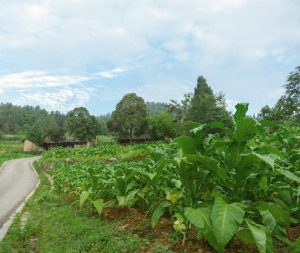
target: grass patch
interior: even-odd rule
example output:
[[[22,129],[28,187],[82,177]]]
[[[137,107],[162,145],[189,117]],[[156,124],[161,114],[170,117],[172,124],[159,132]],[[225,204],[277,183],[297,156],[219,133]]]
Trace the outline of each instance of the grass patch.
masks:
[[[14,153],[23,152],[23,143],[19,141],[0,141],[0,153]]]
[[[34,155],[38,155],[39,153],[34,152],[26,153],[23,152],[23,143],[20,141],[0,141],[0,166],[6,161],[14,159],[21,158],[30,157]]]

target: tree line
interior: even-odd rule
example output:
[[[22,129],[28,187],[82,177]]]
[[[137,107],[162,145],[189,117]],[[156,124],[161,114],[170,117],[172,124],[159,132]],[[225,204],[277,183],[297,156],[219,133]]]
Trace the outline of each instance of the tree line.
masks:
[[[90,114],[86,108],[82,107],[75,108],[66,114],[56,111],[48,112],[40,107],[24,106],[15,106],[10,103],[0,104],[0,134],[25,134],[27,138],[36,143],[39,144],[46,140],[57,142],[61,140],[66,136],[73,136],[83,141],[91,141],[98,135],[113,135],[119,138],[127,138],[132,139],[136,136],[146,134],[156,140],[166,138],[171,138],[187,133],[190,124],[194,122],[206,123],[216,121],[221,121],[228,127],[233,127],[232,117],[226,108],[225,96],[221,93],[214,93],[204,77],[198,77],[196,86],[193,92],[184,95],[182,100],[178,101],[172,100],[168,103],[145,102],[143,98],[134,93],[126,94],[117,104],[115,109],[111,114],[103,115],[96,117]],[[278,122],[283,121],[288,121],[296,124],[300,124],[300,65],[295,70],[288,75],[286,83],[283,85],[284,89],[284,93],[273,107],[264,106],[256,117],[260,120],[265,119]]]

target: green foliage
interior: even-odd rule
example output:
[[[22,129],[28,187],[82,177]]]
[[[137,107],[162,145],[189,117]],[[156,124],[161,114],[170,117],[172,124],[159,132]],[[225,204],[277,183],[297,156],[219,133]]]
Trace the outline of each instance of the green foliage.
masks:
[[[19,153],[23,152],[23,143],[20,141],[0,141],[0,152],[1,154],[6,153]]]
[[[158,143],[151,145],[136,145],[132,146],[106,145],[83,149],[73,150],[56,149],[46,152],[41,163],[53,164],[52,174],[57,192],[74,193],[78,196],[77,201],[79,207],[92,209],[100,215],[103,210],[109,206],[133,207],[148,210],[152,217],[152,226],[156,226],[163,215],[171,219],[175,230],[185,237],[192,224],[216,251],[223,252],[226,246],[237,237],[248,243],[255,244],[259,252],[273,252],[279,242],[293,250],[297,245],[288,240],[287,228],[291,225],[300,223],[300,211],[299,207],[300,191],[299,179],[300,175],[299,144],[300,131],[298,127],[283,124],[279,125],[267,122],[259,122],[247,116],[248,104],[238,104],[233,118],[234,128],[227,128],[220,122],[201,124],[193,123],[189,134],[174,139],[170,144]],[[212,132],[211,129],[220,129],[222,134]]]
[[[237,232],[243,220],[244,213],[245,213],[240,204],[235,203],[227,204],[223,198],[217,193],[212,208],[203,207],[198,209],[188,208],[185,209],[185,215],[188,221],[190,222],[203,232],[203,234],[210,244],[219,252],[224,252],[224,248]]]
[[[212,90],[208,85],[204,77],[200,76],[197,81],[197,85],[194,91],[193,96],[191,100],[191,105],[188,114],[188,118],[193,121],[203,123],[209,122],[211,120],[210,117],[211,112],[214,108],[216,106],[216,102],[215,97]]]
[[[201,123],[206,123],[215,121],[219,121],[223,122],[226,127],[232,127],[232,120],[230,115],[226,109],[225,96],[221,93],[215,95],[203,76],[199,76],[197,81],[197,85],[193,93],[185,94],[184,99],[179,102],[172,100],[168,107],[169,112],[173,115],[179,127],[179,131],[183,134],[187,132],[187,123],[190,121]]]
[[[117,141],[116,141],[115,137],[111,136],[102,135],[98,135],[96,138],[96,143],[97,145],[110,144],[116,144]]]
[[[208,85],[204,77],[200,76],[197,81],[197,85],[195,89],[192,97],[188,112],[188,119],[197,122],[201,123],[205,123],[218,120],[224,122],[226,126],[231,126],[231,120],[229,114],[226,110],[226,105],[224,95],[221,93],[216,96]]]
[[[155,208],[153,213],[152,216],[151,222],[152,226],[153,227],[154,227],[158,224],[161,217],[164,213],[167,207],[169,207],[171,205],[169,201],[164,201],[166,200],[159,202]]]
[[[166,103],[152,102],[148,102],[146,103],[147,111],[147,115],[152,116],[160,113],[163,112],[167,111],[167,105]]]
[[[107,123],[109,120],[111,116],[110,114],[105,114],[107,115],[103,115],[97,116],[98,126],[99,124],[99,129],[97,133],[99,135],[111,135],[111,133],[109,129],[108,128]]]
[[[47,116],[47,112],[39,107],[25,106],[15,106],[10,103],[2,104],[4,103],[0,104],[0,131],[6,134],[10,133],[11,134],[15,134],[20,132],[24,132],[25,129],[33,124],[39,119],[43,118]]]
[[[64,121],[62,122],[57,121],[57,120],[53,114],[52,114],[43,122],[44,128],[43,126],[43,130],[45,134],[44,138],[48,138],[51,141],[57,142],[62,140],[64,136],[65,132],[64,125]]]
[[[170,104],[167,105],[168,110],[174,118],[179,128],[179,132],[182,134],[186,132],[186,127],[185,125],[188,119],[188,115],[190,108],[191,104],[192,94],[190,93],[186,94],[184,94],[184,98],[180,101],[171,100]]]
[[[153,139],[162,139],[166,137],[170,137],[171,138],[176,136],[176,126],[171,117],[167,112],[162,112],[160,113],[150,117],[148,117],[148,123],[149,129],[148,131]]]
[[[271,108],[268,106],[264,106],[259,114],[259,118],[275,121],[290,121],[295,123],[300,124],[300,66],[295,68],[295,71],[291,72],[287,78],[286,84],[283,86],[285,90],[284,93],[277,102],[273,108]]]
[[[243,221],[243,219],[245,212],[242,208],[241,204],[235,203],[227,204],[222,197],[216,195],[212,209],[211,217],[212,223],[212,227],[214,234],[217,239],[218,248],[218,252],[224,252],[224,249],[227,244],[233,237],[238,231],[240,226]]]
[[[200,125],[191,131],[192,136],[183,136],[175,139],[168,149],[158,150],[155,156],[156,166],[156,171],[161,179],[155,183],[168,188],[173,187],[182,193],[182,197],[170,206],[168,211],[172,214],[179,211],[185,207],[185,218],[197,227],[212,246],[219,252],[223,252],[225,246],[240,230],[245,231],[247,225],[249,230],[244,235],[248,234],[248,241],[256,242],[258,249],[264,252],[272,252],[273,243],[272,236],[290,245],[284,232],[291,222],[299,222],[298,190],[299,186],[298,178],[299,166],[293,166],[292,161],[298,163],[299,159],[289,159],[291,155],[296,158],[299,148],[299,142],[293,140],[299,138],[299,131],[289,130],[283,128],[275,133],[273,129],[261,124],[246,116],[248,104],[237,104],[234,119],[234,129],[224,129],[227,135],[221,138],[219,134],[208,134],[207,127],[215,127],[222,124],[208,124]],[[214,202],[211,193],[216,190],[221,191],[226,198],[228,202],[215,195]],[[281,142],[284,138],[286,145]],[[260,238],[265,236],[264,241]],[[222,227],[222,223],[227,225]]]
[[[125,95],[117,105],[115,111],[112,112],[111,118],[108,122],[108,126],[110,130],[118,134],[123,137],[129,137],[132,141],[132,137],[141,133],[145,130],[146,124],[146,120],[147,112],[146,105],[143,99],[134,93],[130,93]]]
[[[246,222],[248,226],[252,236],[254,240],[258,250],[261,253],[266,253],[267,251],[267,238],[266,231],[265,227],[252,221],[248,220]]]
[[[31,126],[27,128],[26,134],[28,139],[34,143],[40,145],[45,141],[43,140],[47,139],[51,141],[58,141],[62,139],[64,135],[65,131],[63,127],[59,126],[59,125],[56,121],[53,115],[49,115],[39,119]]]
[[[90,114],[87,109],[83,107],[79,107],[74,109],[67,114],[67,128],[70,134],[80,140],[85,141],[90,141],[94,139],[96,137],[99,127],[98,123],[95,117],[90,115]]]
[[[39,122],[38,122],[33,125],[33,126],[28,129],[27,133],[27,137],[30,141],[39,145],[42,144],[45,137],[45,133],[43,128]]]

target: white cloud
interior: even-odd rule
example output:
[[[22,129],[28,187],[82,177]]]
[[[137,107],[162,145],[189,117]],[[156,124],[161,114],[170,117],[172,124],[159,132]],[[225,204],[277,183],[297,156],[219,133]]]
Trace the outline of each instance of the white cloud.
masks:
[[[116,67],[118,68],[114,68],[109,70],[102,71],[98,73],[93,74],[96,76],[99,76],[103,78],[113,78],[117,77],[121,74],[127,71],[126,69],[121,67]]]
[[[133,90],[137,93],[137,94],[143,97],[146,101],[157,102],[168,102],[172,99],[177,100],[179,100],[183,98],[184,94],[191,92],[193,88],[193,84],[191,84],[184,82],[180,82],[176,80],[168,80],[164,82],[164,81],[160,80],[158,83],[148,84],[147,84]]]
[[[73,84],[77,84],[90,79],[89,77],[83,76],[79,76],[57,75],[53,75],[40,71],[29,71],[25,72],[15,73],[10,74],[0,75],[0,89],[22,88],[26,88],[49,87],[56,87],[65,86]]]
[[[13,69],[15,74],[0,75],[0,89],[36,87],[65,87],[92,79],[112,79],[130,70],[125,63],[142,55],[137,62],[141,66],[123,86],[124,90],[131,90],[138,83],[130,84],[137,78],[140,84],[136,90],[150,100],[158,101],[179,98],[194,85],[181,84],[183,80],[195,80],[198,75],[203,74],[216,91],[221,90],[230,95],[230,100],[250,100],[257,105],[274,102],[275,96],[264,95],[270,90],[279,88],[282,83],[278,76],[285,76],[299,63],[300,31],[300,2],[296,0],[221,0],[215,1],[205,0],[127,1],[105,0],[101,1],[95,0],[27,0],[23,1],[11,0],[3,0],[1,4],[0,21],[0,72],[6,72]],[[115,85],[115,91],[110,95],[103,94],[103,97],[119,97],[120,85]],[[60,75],[62,69],[71,70],[71,73],[89,73],[85,75]],[[98,67],[117,66],[97,73]],[[24,72],[19,71],[37,69],[42,71]],[[176,85],[173,79],[177,79]],[[268,97],[268,101],[263,100]]]
[[[51,74],[41,71],[29,71],[14,73],[0,75],[0,89],[25,88],[35,88],[42,87],[46,88],[53,87],[60,87],[79,84],[80,83],[97,78],[97,77],[106,78],[115,78],[119,76],[128,70],[123,67],[117,67],[112,69],[102,71],[98,73],[93,73],[89,75],[59,75]]]
[[[90,99],[94,91],[93,89],[89,88],[85,88],[81,89],[77,88],[66,88],[53,92],[33,92],[21,95],[20,103],[25,104],[36,104],[46,108],[49,110],[58,110],[64,112],[66,112],[76,107],[84,106]]]

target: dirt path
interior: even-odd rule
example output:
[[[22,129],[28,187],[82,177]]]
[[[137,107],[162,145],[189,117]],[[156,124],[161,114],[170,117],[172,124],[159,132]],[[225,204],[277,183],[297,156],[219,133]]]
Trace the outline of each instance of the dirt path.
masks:
[[[32,166],[32,162],[40,158],[38,157],[31,157],[33,158],[28,158],[12,160],[7,162],[0,170],[0,238],[2,233],[3,235],[4,224],[8,222],[11,216],[26,199],[29,194],[34,190],[39,180],[37,175]]]

